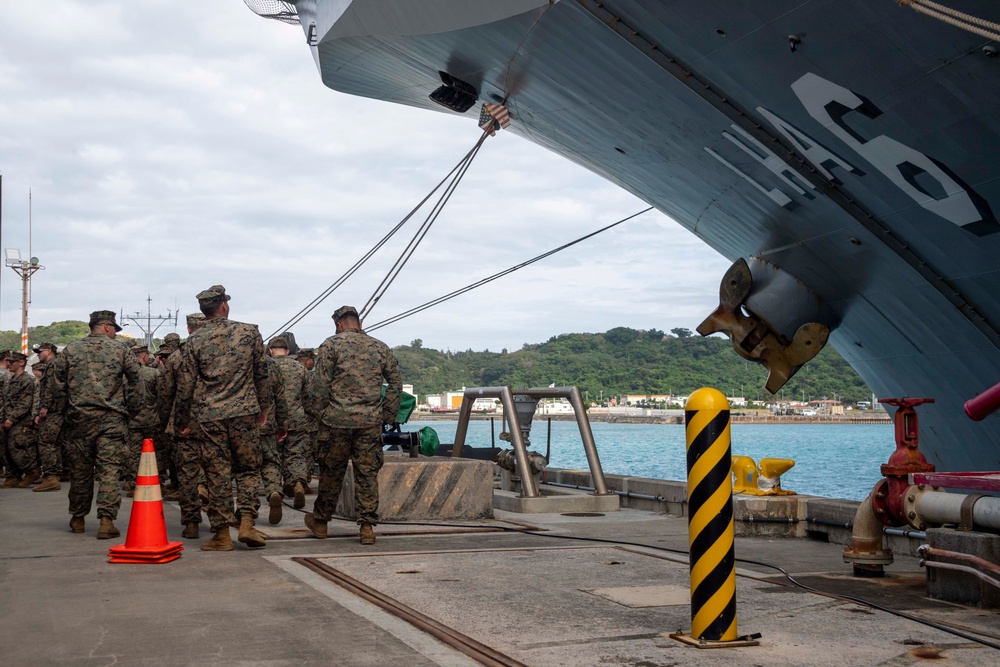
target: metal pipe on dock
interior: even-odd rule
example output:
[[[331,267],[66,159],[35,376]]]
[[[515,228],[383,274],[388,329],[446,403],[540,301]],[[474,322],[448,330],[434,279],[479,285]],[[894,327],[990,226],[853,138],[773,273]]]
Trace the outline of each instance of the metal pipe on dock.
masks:
[[[918,554],[927,558],[945,558],[962,561],[978,567],[986,569],[1000,576],[1000,566],[975,555],[938,548],[935,548],[928,545],[922,545],[918,550]]]
[[[997,384],[973,398],[965,402],[964,409],[968,417],[976,421],[981,421],[1000,408],[1000,383]]]
[[[920,522],[928,524],[963,524],[963,506],[971,501],[971,508],[965,508],[972,520],[971,528],[993,532],[1000,531],[1000,498],[988,496],[977,496],[965,494],[934,491],[925,489],[915,493],[911,487],[913,510]]]
[[[665,502],[666,498],[660,495],[655,495],[636,493],[628,491],[610,490],[608,492],[624,497],[647,500]],[[543,480],[541,484],[549,486],[595,492],[595,487],[581,485],[576,485],[553,482]]]
[[[456,457],[461,457],[467,433],[473,403],[478,398],[500,398],[505,417],[510,425],[510,435],[521,480],[523,497],[537,497],[539,493],[536,482],[532,476],[526,447],[522,436],[519,419],[514,406],[514,396],[527,396],[534,399],[549,398],[567,398],[573,408],[593,481],[595,495],[611,495],[608,490],[594,439],[580,391],[577,387],[554,387],[511,390],[508,386],[495,387],[466,388],[459,415],[452,455]]]
[[[947,563],[925,560],[920,561],[921,566],[933,569],[940,569],[958,571],[970,574],[999,589],[1000,589],[1000,581],[972,567],[959,564]]]

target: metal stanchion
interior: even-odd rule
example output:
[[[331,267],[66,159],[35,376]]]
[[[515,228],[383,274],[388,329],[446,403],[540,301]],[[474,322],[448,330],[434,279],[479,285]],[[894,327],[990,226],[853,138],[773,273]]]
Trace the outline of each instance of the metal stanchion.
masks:
[[[737,637],[733,508],[732,504],[730,418],[729,404],[722,392],[709,388],[703,388],[692,393],[685,407],[687,451],[691,610],[691,634],[673,633],[670,637],[701,648],[713,648],[757,645],[756,636]]]

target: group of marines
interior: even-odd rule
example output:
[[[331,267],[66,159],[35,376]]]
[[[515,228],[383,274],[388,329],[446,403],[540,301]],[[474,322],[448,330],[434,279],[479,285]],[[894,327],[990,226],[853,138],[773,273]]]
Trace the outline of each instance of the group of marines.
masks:
[[[89,318],[90,334],[60,350],[49,342],[35,347],[39,359],[28,372],[25,354],[0,352],[3,463],[8,477],[0,488],[31,488],[35,491],[59,491],[62,481],[69,481],[70,530],[83,534],[97,484],[98,540],[119,537],[116,521],[124,483],[125,495],[148,494],[148,487],[135,487],[143,440],[153,440],[164,499],[178,501],[184,538],[198,539],[204,505],[213,537],[200,545],[204,551],[233,551],[230,526],[238,526],[238,540],[251,548],[265,547],[265,536],[256,529],[261,489],[268,505],[268,521],[280,523],[284,497],[291,498],[294,509],[303,509],[316,462],[321,475],[313,511],[303,518],[314,537],[323,538],[335,510],[349,459],[353,463],[356,511],[361,543],[372,544],[378,517],[378,472],[382,465],[381,430],[396,419],[401,397],[401,378],[395,357],[384,343],[363,333],[357,309],[344,305],[333,314],[336,332],[315,351],[296,348],[292,335],[273,337],[265,347],[257,326],[229,320],[229,296],[219,284],[197,294],[200,312],[187,316],[188,339],[170,333],[153,355],[143,342],[124,343],[115,339],[120,328],[112,311],[94,311]]]

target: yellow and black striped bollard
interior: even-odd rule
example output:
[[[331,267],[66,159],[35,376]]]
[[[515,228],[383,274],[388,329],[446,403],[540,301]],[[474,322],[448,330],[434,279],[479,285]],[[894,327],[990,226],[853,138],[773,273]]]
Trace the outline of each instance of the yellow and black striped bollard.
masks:
[[[728,401],[722,393],[712,388],[702,388],[693,393],[685,406],[687,452],[690,580],[692,625],[690,636],[671,634],[675,638],[702,648],[727,646],[754,645],[758,643],[749,637],[738,638],[737,631],[733,509],[732,504],[730,414]]]

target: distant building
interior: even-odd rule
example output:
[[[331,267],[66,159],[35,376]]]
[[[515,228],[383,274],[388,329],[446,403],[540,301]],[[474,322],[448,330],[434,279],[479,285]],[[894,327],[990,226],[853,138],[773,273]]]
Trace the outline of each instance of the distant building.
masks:
[[[540,415],[553,414],[573,414],[574,411],[572,406],[568,400],[564,398],[546,398],[539,401],[536,413]]]

